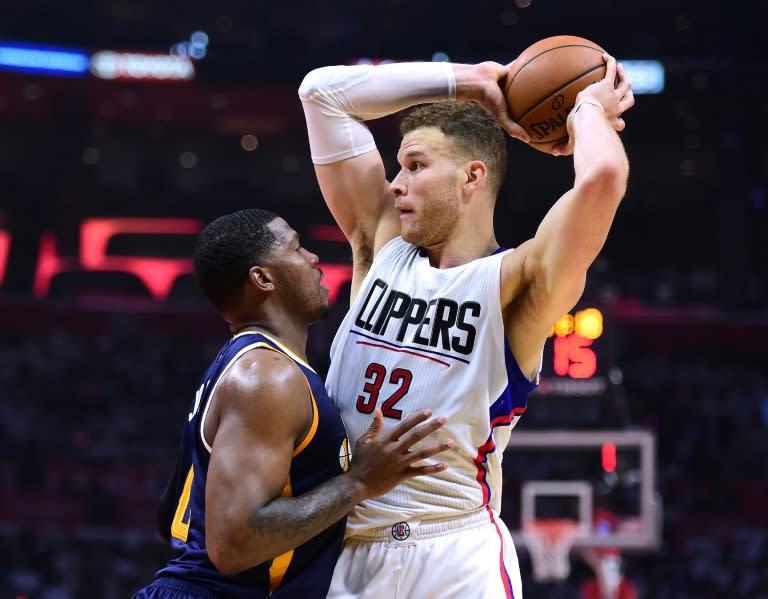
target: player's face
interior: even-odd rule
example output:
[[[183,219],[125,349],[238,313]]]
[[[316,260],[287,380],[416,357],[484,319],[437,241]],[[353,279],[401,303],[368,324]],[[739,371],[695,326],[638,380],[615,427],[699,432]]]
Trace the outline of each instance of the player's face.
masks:
[[[277,218],[268,225],[276,239],[275,245],[270,252],[270,261],[275,268],[276,278],[275,285],[280,297],[288,307],[307,317],[309,323],[326,316],[329,310],[328,289],[320,284],[322,272],[318,267],[319,260],[318,256],[301,246],[298,234],[281,218]]]
[[[404,135],[397,158],[401,168],[390,187],[394,197],[394,205],[400,214],[401,234],[406,241],[424,247],[432,247],[444,243],[456,226],[460,212],[462,171],[451,157],[445,135],[438,129],[429,127],[414,130]]]

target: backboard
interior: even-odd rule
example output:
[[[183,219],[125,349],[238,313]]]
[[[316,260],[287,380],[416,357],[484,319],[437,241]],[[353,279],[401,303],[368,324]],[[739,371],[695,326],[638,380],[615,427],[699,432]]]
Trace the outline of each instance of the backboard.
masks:
[[[656,455],[655,438],[651,432],[636,430],[587,430],[517,431],[512,432],[503,462],[505,483],[502,516],[518,547],[525,547],[525,540],[522,531],[526,523],[538,518],[567,518],[575,520],[581,527],[574,544],[575,548],[601,547],[635,551],[652,551],[659,548],[661,536],[661,501],[656,489]]]

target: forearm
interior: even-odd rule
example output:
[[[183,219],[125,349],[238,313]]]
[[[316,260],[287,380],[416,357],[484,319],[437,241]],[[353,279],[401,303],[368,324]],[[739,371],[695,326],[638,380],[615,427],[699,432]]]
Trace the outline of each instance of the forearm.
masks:
[[[586,272],[604,245],[617,210],[625,192],[628,169],[626,154],[619,138],[599,105],[577,102],[576,107],[569,117],[568,129],[574,143],[574,159],[575,179],[573,187],[555,203],[541,222],[526,264],[530,277],[540,281],[542,298],[535,305],[542,307],[548,305],[547,315],[560,314],[570,309],[583,292]]]
[[[456,94],[456,83],[452,65],[448,63],[398,63],[382,65],[330,66],[314,70],[305,77],[299,89],[307,123],[312,158],[315,164],[327,164],[362,154],[375,149],[375,143],[364,121],[389,115],[416,104],[454,98]]]
[[[347,474],[343,474],[298,497],[279,497],[266,504],[252,508],[244,517],[238,528],[237,539],[232,539],[215,562],[218,568],[226,573],[237,573],[269,560],[306,542],[345,516],[354,506],[365,498],[361,484]]]
[[[613,195],[618,202],[624,194],[629,167],[625,150],[619,136],[610,124],[602,108],[590,101],[582,102],[577,101],[575,111],[568,117],[572,120],[571,127],[571,134],[574,138],[574,154],[575,186],[590,185],[610,186],[615,188]]]

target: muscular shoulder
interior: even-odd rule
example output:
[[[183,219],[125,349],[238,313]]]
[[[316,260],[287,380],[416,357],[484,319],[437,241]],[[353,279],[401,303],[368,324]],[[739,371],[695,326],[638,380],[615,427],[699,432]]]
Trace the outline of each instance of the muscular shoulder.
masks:
[[[247,352],[236,361],[222,378],[215,394],[215,403],[219,413],[236,414],[247,420],[257,419],[265,421],[290,420],[286,424],[291,428],[301,429],[305,423],[308,389],[306,379],[300,368],[288,357],[280,352],[265,348],[254,348]]]
[[[219,391],[235,397],[245,396],[271,398],[292,395],[297,389],[306,388],[305,377],[296,363],[283,353],[267,348],[254,348],[242,355],[232,366],[222,379]]]

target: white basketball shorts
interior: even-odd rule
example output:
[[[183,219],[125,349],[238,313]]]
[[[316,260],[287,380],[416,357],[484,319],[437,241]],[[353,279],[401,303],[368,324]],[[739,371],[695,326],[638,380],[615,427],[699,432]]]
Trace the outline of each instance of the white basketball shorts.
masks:
[[[328,599],[522,599],[522,586],[517,556],[512,539],[505,525],[491,509],[485,508],[471,515],[449,520],[419,522],[415,520],[399,522],[365,535],[347,538],[336,566],[328,595]]]

